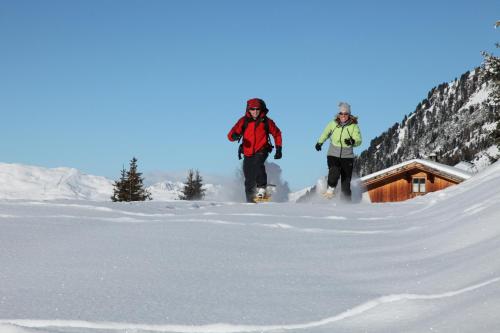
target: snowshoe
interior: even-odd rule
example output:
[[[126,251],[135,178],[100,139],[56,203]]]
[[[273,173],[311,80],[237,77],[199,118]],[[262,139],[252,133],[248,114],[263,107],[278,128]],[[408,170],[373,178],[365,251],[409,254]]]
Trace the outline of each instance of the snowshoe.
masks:
[[[326,191],[322,195],[323,197],[329,200],[333,198],[335,195],[335,188],[329,186]]]
[[[254,198],[253,199],[254,203],[270,202],[272,197],[272,195],[275,191],[276,185],[272,184],[268,184],[265,188],[258,188]]]

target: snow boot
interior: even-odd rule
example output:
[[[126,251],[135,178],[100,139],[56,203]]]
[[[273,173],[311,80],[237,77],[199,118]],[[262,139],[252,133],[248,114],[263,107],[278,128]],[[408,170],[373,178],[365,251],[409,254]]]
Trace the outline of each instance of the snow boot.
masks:
[[[263,202],[267,202],[271,201],[271,198],[272,194],[275,190],[275,185],[269,184],[265,187],[267,188],[260,187],[258,188],[253,201],[257,203]]]
[[[258,188],[256,195],[256,198],[261,199],[263,199],[266,195],[266,189],[264,188]]]
[[[323,194],[324,197],[328,199],[332,199],[334,197],[335,193],[335,187],[328,186],[327,190]]]

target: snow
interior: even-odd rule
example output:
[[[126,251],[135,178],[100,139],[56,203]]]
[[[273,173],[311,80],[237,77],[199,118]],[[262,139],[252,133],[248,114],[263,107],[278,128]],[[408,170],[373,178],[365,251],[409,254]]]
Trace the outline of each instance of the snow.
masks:
[[[176,182],[167,181],[154,184],[147,188],[153,196],[154,200],[161,200],[166,201],[179,199],[179,197],[182,193],[184,186],[183,182]]]
[[[308,186],[310,187],[307,187],[298,191],[294,192],[288,194],[288,200],[292,202],[296,202],[307,193],[307,192],[312,190],[313,188],[313,186]]]
[[[491,123],[487,123],[485,124],[481,127],[483,131],[491,132],[496,129],[497,125],[496,121]]]
[[[152,195],[153,200],[158,201],[167,201],[178,200],[181,195],[184,188],[184,183],[180,182],[164,181],[152,185],[147,188]],[[205,189],[205,197],[210,200],[211,199],[218,199],[221,195],[222,189],[221,185],[206,184],[202,187]]]
[[[405,138],[407,134],[407,127],[406,125],[403,127],[399,127],[398,130],[399,134],[398,135],[398,142],[396,147],[393,152],[393,154],[396,154],[399,150],[405,141]]]
[[[436,107],[435,103],[432,103],[429,109],[428,109],[424,112],[423,123],[426,127],[429,123],[429,121],[427,115],[436,112]]]
[[[64,167],[50,168],[17,164],[0,163],[0,199],[17,200],[21,199],[38,200],[55,200],[59,199],[78,200],[109,201],[113,192],[113,181],[103,177],[84,174],[77,169]],[[178,200],[184,187],[183,182],[166,181],[155,183],[147,187],[155,201],[167,201]],[[217,200],[226,199],[221,185],[205,184],[206,199]],[[231,187],[231,184],[226,184],[226,187]]]
[[[16,333],[205,332],[452,332],[495,332],[500,326],[500,246],[500,224],[498,218],[500,211],[500,163],[496,163],[459,185],[400,203],[376,204],[343,204],[334,200],[311,204],[282,203],[254,204],[210,201],[188,202],[184,201],[120,203],[74,200],[0,200],[0,333]]]
[[[73,168],[47,168],[15,164],[0,163],[0,199],[25,199],[42,200],[65,199],[102,200],[109,200],[112,193],[113,182],[103,177],[87,175]]]
[[[477,173],[477,171],[475,168],[474,164],[468,162],[462,161],[455,165],[454,166],[454,167],[468,172],[471,173]]]
[[[400,168],[413,163],[419,163],[446,173],[463,179],[469,179],[473,174],[462,169],[457,168],[446,165],[432,161],[421,159],[411,159],[385,169],[376,172],[365,176],[360,178],[361,181],[365,181],[383,174]]]
[[[470,161],[474,164],[474,168],[478,170],[482,170],[489,166],[491,163],[491,158],[497,158],[497,160],[500,156],[500,150],[499,150],[497,145],[493,145],[479,153],[475,156],[474,160]]]
[[[476,92],[468,99],[467,103],[460,108],[461,110],[463,109],[467,109],[471,106],[483,103],[487,100],[492,91],[492,90],[491,86],[485,83],[484,83],[480,90]]]

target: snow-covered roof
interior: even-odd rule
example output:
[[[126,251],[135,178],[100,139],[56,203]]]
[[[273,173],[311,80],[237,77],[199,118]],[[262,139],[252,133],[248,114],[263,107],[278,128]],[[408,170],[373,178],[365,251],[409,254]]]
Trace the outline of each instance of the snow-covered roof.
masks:
[[[454,166],[454,167],[468,172],[475,173],[478,171],[476,170],[475,169],[475,165],[469,162],[462,161],[455,165]]]
[[[398,169],[404,167],[413,163],[418,163],[423,165],[437,170],[450,175],[460,178],[464,180],[468,179],[473,176],[473,174],[464,170],[454,167],[442,164],[437,162],[421,159],[412,159],[390,167],[376,172],[365,176],[359,179],[362,181],[366,181],[373,178]]]

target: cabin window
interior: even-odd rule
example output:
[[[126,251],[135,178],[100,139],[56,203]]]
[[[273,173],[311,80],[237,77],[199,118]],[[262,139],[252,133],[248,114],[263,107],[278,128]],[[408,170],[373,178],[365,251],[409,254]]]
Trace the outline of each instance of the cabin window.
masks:
[[[413,178],[412,181],[412,186],[413,184],[412,191],[412,192],[417,193],[425,193],[426,191],[426,178]]]

